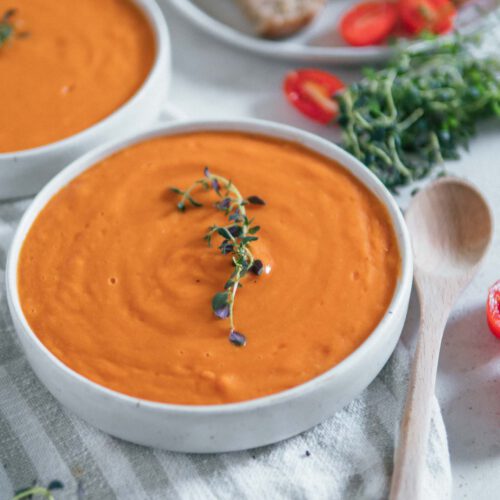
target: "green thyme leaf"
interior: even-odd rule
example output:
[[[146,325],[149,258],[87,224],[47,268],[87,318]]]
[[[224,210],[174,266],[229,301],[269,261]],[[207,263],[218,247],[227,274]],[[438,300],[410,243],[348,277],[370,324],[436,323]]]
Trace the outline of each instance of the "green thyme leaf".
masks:
[[[255,241],[256,241],[260,238],[252,236],[248,236],[246,237],[241,238],[241,242],[245,244],[248,243]]]
[[[53,480],[48,484],[47,489],[52,491],[55,490],[59,490],[64,488],[64,484],[61,481],[57,480]]]
[[[11,20],[14,15],[15,15],[16,11],[15,9],[8,9],[3,15],[0,19],[0,47],[8,41],[14,33],[14,27]]]
[[[191,204],[192,205],[196,207],[202,207],[203,205],[195,200],[192,196],[188,195],[187,198]]]
[[[30,33],[25,31],[21,32],[17,31],[15,27],[16,26],[12,23],[12,19],[18,11],[15,9],[8,9],[3,15],[0,19],[0,47],[6,43],[9,40],[15,37],[17,39],[24,39],[29,37]]]
[[[214,296],[212,300],[212,308],[215,310],[219,309],[224,306],[227,305],[228,301],[228,293],[226,292],[219,292],[214,295]]]
[[[224,238],[229,239],[231,238],[231,235],[227,229],[223,227],[218,227],[216,231],[217,231],[218,234]]]

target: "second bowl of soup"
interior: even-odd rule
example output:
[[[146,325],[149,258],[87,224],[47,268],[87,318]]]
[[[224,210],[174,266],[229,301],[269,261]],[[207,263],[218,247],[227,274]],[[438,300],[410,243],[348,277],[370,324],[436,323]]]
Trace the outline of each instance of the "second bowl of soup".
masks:
[[[0,18],[9,35],[0,42],[0,67],[2,71],[0,90],[3,111],[0,117],[0,199],[32,194],[39,189],[64,165],[91,148],[127,132],[132,125],[153,123],[166,97],[169,81],[170,51],[168,33],[161,11],[153,0],[12,0],[0,0]]]

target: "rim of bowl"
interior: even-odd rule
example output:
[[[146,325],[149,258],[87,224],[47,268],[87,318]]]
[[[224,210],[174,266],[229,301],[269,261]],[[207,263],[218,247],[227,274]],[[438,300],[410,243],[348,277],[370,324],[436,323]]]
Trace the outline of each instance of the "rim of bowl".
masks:
[[[153,64],[146,78],[136,92],[124,103],[102,119],[86,128],[74,134],[59,140],[50,143],[35,147],[16,151],[4,152],[0,152],[0,161],[12,158],[25,158],[49,152],[56,152],[94,133],[98,133],[112,121],[118,118],[139,100],[142,99],[143,95],[149,92],[163,69],[163,60],[169,61],[171,49],[169,32],[167,24],[159,6],[154,0],[131,0],[140,10],[145,16],[150,25],[154,35],[156,44],[156,52]]]
[[[6,269],[6,286],[12,313],[22,326],[23,333],[16,331],[18,335],[26,335],[36,346],[40,353],[77,382],[85,384],[102,395],[118,399],[122,402],[158,410],[170,411],[178,414],[189,413],[212,415],[231,413],[240,413],[265,406],[273,406],[312,391],[331,377],[354,369],[362,356],[384,337],[386,329],[396,321],[394,312],[405,306],[405,296],[409,295],[412,286],[413,268],[410,239],[402,213],[389,191],[373,173],[359,161],[338,146],[318,136],[291,126],[255,119],[239,119],[235,120],[184,120],[165,125],[154,127],[140,133],[129,136],[94,149],[72,162],[43,187],[23,215],[15,233],[9,252]],[[85,377],[69,367],[60,360],[41,342],[28,323],[21,308],[17,284],[17,271],[19,256],[25,239],[33,223],[52,197],[83,172],[105,158],[127,147],[157,137],[198,131],[220,131],[250,133],[297,143],[336,162],[352,174],[383,203],[387,210],[397,237],[401,258],[400,275],[391,301],[383,317],[364,342],[339,363],[323,373],[301,384],[280,392],[245,401],[212,405],[192,405],[157,402],[128,395],[103,386]]]

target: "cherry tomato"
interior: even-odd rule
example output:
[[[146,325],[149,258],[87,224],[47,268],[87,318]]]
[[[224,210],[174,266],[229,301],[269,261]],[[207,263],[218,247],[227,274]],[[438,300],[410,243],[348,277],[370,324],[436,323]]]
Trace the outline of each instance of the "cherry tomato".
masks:
[[[423,31],[428,31],[437,34],[443,34],[448,32],[452,29],[454,19],[456,15],[456,9],[451,0],[399,0],[398,5],[402,23],[407,31],[415,36]]]
[[[283,87],[286,97],[293,106],[306,116],[320,123],[327,124],[331,122],[336,116],[338,112],[338,106],[337,102],[333,97],[334,94],[345,87],[344,83],[339,79],[331,74],[323,71],[311,69],[300,69],[288,73],[285,78]]]
[[[487,315],[487,319],[488,325],[492,333],[496,336],[500,338],[500,279],[489,289],[488,294],[486,310]]]
[[[397,26],[399,19],[399,14],[397,5],[393,2],[385,1],[367,1],[359,4],[355,6],[346,13],[341,20],[340,25],[340,32],[344,40],[349,44],[355,46],[360,46],[377,45],[382,43],[390,36]]]

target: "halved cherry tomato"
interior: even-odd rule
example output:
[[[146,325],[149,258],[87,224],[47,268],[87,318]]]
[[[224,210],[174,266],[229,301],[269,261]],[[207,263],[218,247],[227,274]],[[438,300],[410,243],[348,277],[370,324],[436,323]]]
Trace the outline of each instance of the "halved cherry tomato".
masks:
[[[435,34],[443,34],[448,32],[452,29],[454,19],[456,15],[456,9],[451,0],[399,0],[398,5],[401,19],[405,29],[410,33],[414,35],[421,33],[423,31],[428,31]]]
[[[399,19],[399,14],[397,6],[394,2],[384,1],[369,1],[357,5],[347,12],[341,20],[340,25],[340,32],[344,40],[349,44],[355,46],[364,46],[381,44],[388,38],[397,26]]]
[[[489,289],[488,293],[487,304],[486,308],[487,318],[488,325],[492,333],[496,336],[500,338],[500,281],[498,281]]]
[[[333,97],[334,94],[345,87],[344,83],[339,79],[331,74],[323,71],[311,69],[301,69],[289,72],[285,78],[283,87],[286,97],[293,106],[306,116],[320,123],[327,124],[331,122],[336,116],[338,112],[338,103]]]

